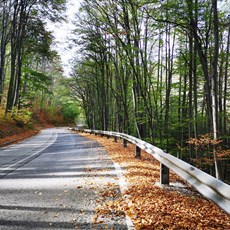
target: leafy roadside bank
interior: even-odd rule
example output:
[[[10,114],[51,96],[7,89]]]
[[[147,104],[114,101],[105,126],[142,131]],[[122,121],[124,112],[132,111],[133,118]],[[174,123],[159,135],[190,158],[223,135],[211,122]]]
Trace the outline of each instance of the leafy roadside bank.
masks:
[[[68,125],[65,121],[65,118],[59,113],[50,113],[44,110],[42,112],[41,110],[35,111],[23,110],[17,111],[19,110],[14,110],[6,115],[5,116],[4,110],[0,107],[0,146],[1,146],[13,143],[23,139],[25,139],[37,134],[41,129],[50,127]]]
[[[153,157],[146,153],[142,153],[141,159],[134,159],[134,153],[135,147],[130,144],[124,149],[121,142],[116,144],[112,139],[108,139],[88,134],[81,134],[83,136],[97,141],[105,147],[114,162],[118,162],[121,166],[126,168],[126,178],[128,181],[129,187],[123,195],[123,198],[116,201],[109,201],[98,207],[97,213],[103,215],[108,215],[112,212],[121,213],[125,212],[132,220],[137,230],[164,229],[230,229],[230,217],[216,206],[216,205],[206,199],[187,185],[187,188],[168,187],[162,188],[157,185],[159,178],[159,164]],[[171,173],[170,178],[170,182],[175,182],[185,183],[180,179],[175,174]]]
[[[20,132],[13,135],[7,136],[3,138],[0,139],[0,147],[3,146],[9,145],[10,144],[15,143],[22,140],[29,138],[35,135],[40,131],[36,129],[37,130],[20,130]],[[1,130],[1,126],[0,128]]]

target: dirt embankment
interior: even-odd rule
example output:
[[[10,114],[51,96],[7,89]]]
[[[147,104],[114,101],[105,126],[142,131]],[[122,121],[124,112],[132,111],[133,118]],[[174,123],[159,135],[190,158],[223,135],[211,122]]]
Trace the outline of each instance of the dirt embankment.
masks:
[[[0,146],[2,146],[16,142],[30,137],[37,134],[41,129],[46,128],[53,127],[53,125],[49,124],[49,123],[46,118],[46,114],[42,112],[37,112],[39,113],[34,114],[32,119],[31,120],[28,124],[23,124],[14,119],[0,119]]]

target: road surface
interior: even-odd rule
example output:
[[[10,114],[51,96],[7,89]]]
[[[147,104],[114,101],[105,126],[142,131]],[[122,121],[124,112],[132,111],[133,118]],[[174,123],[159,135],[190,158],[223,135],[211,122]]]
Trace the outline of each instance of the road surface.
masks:
[[[100,203],[106,202],[103,193],[108,188],[116,190],[117,196],[109,199],[115,199],[119,198],[119,191],[117,173],[112,162],[104,149],[96,142],[71,133],[65,128],[54,128],[44,130],[38,135],[26,141],[0,149],[0,230],[52,229],[127,229],[125,216],[121,214],[117,216],[111,212],[111,216],[96,215],[95,211]]]

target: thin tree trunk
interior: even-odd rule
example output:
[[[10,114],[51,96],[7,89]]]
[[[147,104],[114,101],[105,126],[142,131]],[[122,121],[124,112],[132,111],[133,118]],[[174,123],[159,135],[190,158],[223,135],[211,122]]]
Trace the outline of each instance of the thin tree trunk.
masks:
[[[227,125],[228,121],[226,120],[228,119],[227,114],[227,96],[228,82],[229,72],[228,74],[229,58],[230,42],[230,25],[229,23],[228,32],[227,46],[226,50],[225,63],[224,78],[224,82],[223,103],[224,121],[224,126],[223,131],[224,129],[224,133],[227,133]]]
[[[218,65],[219,45],[219,30],[218,23],[219,25],[218,19],[217,4],[217,0],[212,0],[212,7],[214,15],[213,17],[214,33],[214,52],[212,64],[213,71],[212,78],[212,107],[213,127],[213,132],[214,138],[216,141],[218,137],[217,132],[217,128],[218,124],[217,123],[218,119],[217,102],[217,90],[218,70]],[[216,178],[219,179],[220,179],[220,175],[218,165],[216,149],[216,147],[214,144],[213,152],[215,168]]]

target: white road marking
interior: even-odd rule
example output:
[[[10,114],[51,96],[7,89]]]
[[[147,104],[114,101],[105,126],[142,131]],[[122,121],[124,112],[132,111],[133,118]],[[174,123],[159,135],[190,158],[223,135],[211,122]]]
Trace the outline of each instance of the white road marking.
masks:
[[[124,175],[124,172],[120,166],[120,165],[114,162],[114,166],[118,177],[119,179],[119,183],[120,189],[122,194],[124,194],[124,193],[128,188],[128,183]],[[126,219],[126,222],[128,230],[135,230],[135,228],[133,223],[129,216],[125,215]]]
[[[53,133],[50,139],[45,143],[43,144],[47,144],[48,142],[48,145],[46,145],[31,155],[26,157],[27,158],[24,158],[11,165],[6,168],[0,168],[1,169],[0,172],[0,177],[2,177],[8,174],[7,172],[11,172],[17,169],[20,164],[24,164],[22,163],[25,162],[31,158],[33,159],[36,155],[38,155],[44,150],[53,144],[56,140],[58,136],[58,134],[57,133]]]

